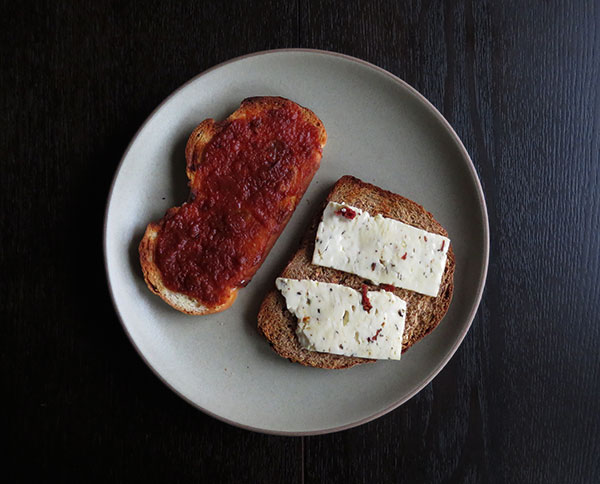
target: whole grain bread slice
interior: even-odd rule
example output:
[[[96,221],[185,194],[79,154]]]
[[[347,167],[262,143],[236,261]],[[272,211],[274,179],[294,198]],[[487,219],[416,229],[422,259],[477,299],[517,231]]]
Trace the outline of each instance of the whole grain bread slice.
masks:
[[[205,150],[213,138],[232,121],[239,119],[257,119],[270,111],[292,106],[298,110],[299,116],[317,129],[319,150],[312,154],[316,160],[315,172],[321,157],[321,151],[327,141],[327,133],[320,119],[310,110],[284,98],[278,97],[253,97],[243,100],[239,108],[223,121],[217,122],[212,119],[206,119],[197,126],[191,134],[185,147],[186,173],[189,180],[190,190],[189,200],[193,200],[202,192],[204,184],[210,184],[211,180],[201,176],[198,169],[202,162]],[[155,253],[157,242],[164,220],[178,211],[181,207],[172,207],[160,221],[149,223],[139,246],[140,261],[145,280],[149,289],[174,308],[182,312],[193,315],[202,315],[223,311],[232,305],[237,296],[239,286],[224,288],[228,293],[226,299],[217,304],[207,304],[197,298],[171,290],[165,286],[161,273],[155,261]],[[303,189],[297,198],[288,196],[284,201],[292,208],[282,222],[281,229],[282,231],[315,173],[311,172],[303,182]],[[281,233],[273,231],[266,243],[263,260],[267,255]],[[260,260],[254,270],[258,269],[262,260]]]
[[[284,297],[273,287],[263,301],[258,316],[258,328],[279,355],[290,360],[308,366],[330,369],[341,369],[375,361],[368,359],[308,351],[300,345],[295,332],[297,324],[296,318],[287,310]],[[406,198],[362,181],[352,176],[344,176],[336,182],[323,205],[323,209],[329,201],[347,204],[369,212],[373,216],[380,214],[385,217],[395,219],[432,233],[448,236],[446,230],[434,219],[433,215],[418,204]],[[409,290],[395,288],[393,293],[407,302],[406,324],[403,336],[403,352],[432,331],[441,321],[448,309],[453,293],[453,280],[455,261],[453,250],[451,245],[447,254],[446,265],[437,297],[426,296]],[[356,275],[311,264],[317,228],[322,214],[322,209],[305,234],[300,246],[283,271],[281,277],[296,279],[304,279],[341,284],[360,290],[363,284],[367,284],[370,290],[377,290],[378,286]]]

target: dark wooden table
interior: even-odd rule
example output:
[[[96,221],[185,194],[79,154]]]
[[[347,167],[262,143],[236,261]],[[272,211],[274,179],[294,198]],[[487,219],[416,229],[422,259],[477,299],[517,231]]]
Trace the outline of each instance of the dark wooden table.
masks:
[[[59,479],[63,482],[117,481],[212,482],[298,482],[591,483],[600,481],[600,235],[600,5],[591,1],[412,1],[360,2],[299,0],[295,2],[136,2],[130,1],[4,2],[0,18],[1,54],[1,187],[2,227],[1,264],[3,440],[10,445],[0,473],[4,482]],[[390,414],[358,428],[323,436],[289,438],[257,434],[229,426],[199,412],[172,393],[150,372],[126,338],[108,296],[101,246],[103,217],[108,188],[121,155],[138,127],[163,98],[188,79],[219,62],[250,52],[283,47],[303,47],[333,50],[362,58],[397,74],[430,99],[453,125],[472,156],[486,193],[491,227],[491,260],[485,295],[472,328],[450,364],[420,394]]]

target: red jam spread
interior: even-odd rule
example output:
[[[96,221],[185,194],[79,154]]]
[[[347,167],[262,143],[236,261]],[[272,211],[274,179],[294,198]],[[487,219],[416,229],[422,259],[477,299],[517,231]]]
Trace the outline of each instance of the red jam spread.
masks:
[[[200,160],[194,160],[195,176],[189,200],[178,209],[172,209],[163,219],[156,246],[155,259],[166,288],[198,299],[208,305],[215,305],[227,300],[232,287],[241,287],[248,283],[260,265],[287,222],[317,169],[321,158],[320,130],[304,119],[300,107],[290,102],[283,105],[227,122],[207,146]]]

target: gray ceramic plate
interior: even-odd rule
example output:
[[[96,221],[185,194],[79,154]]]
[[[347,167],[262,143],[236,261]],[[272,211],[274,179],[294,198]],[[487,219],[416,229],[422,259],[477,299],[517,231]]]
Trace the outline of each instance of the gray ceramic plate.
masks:
[[[349,428],[385,414],[415,395],[443,368],[466,334],[480,301],[488,264],[489,238],[485,202],[474,167],[459,138],[434,107],[410,86],[382,69],[350,57],[320,51],[282,50],[245,56],[217,66],[186,83],[160,105],[139,130],[127,150],[116,173],[106,211],[104,246],[108,279],[114,303],[125,330],[138,352],[160,379],[184,399],[210,415],[238,426],[269,433],[314,434]],[[436,216],[449,232],[456,255],[455,293],[449,312],[437,329],[405,354],[400,362],[380,362],[337,372],[307,368],[278,357],[256,330],[256,317],[260,302],[291,254],[296,250],[300,234],[334,182],[347,173],[417,201]],[[302,201],[265,263],[231,308],[219,314],[195,317],[177,313],[145,287],[136,248],[148,222],[160,219],[169,207],[183,203],[187,196],[184,156],[185,141],[195,126],[205,118],[222,119],[236,109],[244,97],[279,94],[313,110],[322,120],[329,134],[320,168]]]

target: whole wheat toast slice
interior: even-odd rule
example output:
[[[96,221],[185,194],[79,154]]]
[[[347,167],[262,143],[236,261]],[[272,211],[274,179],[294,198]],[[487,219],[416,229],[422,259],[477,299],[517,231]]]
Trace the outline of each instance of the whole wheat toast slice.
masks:
[[[190,188],[189,203],[205,195],[203,190],[212,181],[201,175],[200,167],[206,150],[213,138],[233,121],[240,119],[257,119],[271,111],[292,106],[306,122],[316,128],[318,135],[318,149],[310,155],[316,163],[314,171],[305,174],[300,184],[302,188],[297,196],[285,198],[283,210],[285,217],[281,220],[280,230],[269,234],[262,257],[250,271],[252,276],[267,255],[291,216],[318,167],[327,137],[323,124],[313,112],[286,99],[278,97],[256,97],[245,99],[237,110],[222,122],[216,122],[212,119],[207,119],[198,125],[191,134],[185,147],[186,171]],[[177,213],[181,207],[173,207],[167,211],[165,217],[158,222],[153,222],[148,225],[139,246],[140,262],[148,288],[177,310],[191,315],[203,315],[222,311],[231,306],[236,298],[238,289],[249,282],[249,277],[240,284],[224,288],[227,293],[226,299],[217,304],[208,304],[199,299],[180,292],[170,290],[164,283],[160,270],[156,263],[155,256],[158,238],[165,219]]]
[[[296,317],[287,310],[285,299],[274,286],[264,299],[258,314],[258,329],[267,339],[273,348],[280,356],[303,365],[329,369],[341,369],[375,361],[368,359],[308,351],[301,346],[295,333],[297,322]],[[322,208],[330,201],[347,204],[366,211],[373,216],[380,214],[385,217],[395,219],[432,233],[448,236],[447,232],[434,218],[432,214],[413,201],[350,176],[343,176],[332,188]],[[446,265],[437,297],[426,296],[409,290],[395,288],[393,292],[407,303],[406,323],[403,338],[403,352],[432,331],[440,322],[447,311],[453,294],[453,280],[455,261],[453,250],[451,245],[447,254]],[[378,286],[356,275],[312,264],[312,259],[317,228],[322,216],[322,209],[307,231],[299,248],[283,271],[281,277],[296,279],[308,279],[345,285],[360,291],[362,285],[366,283],[370,290],[377,290]]]

